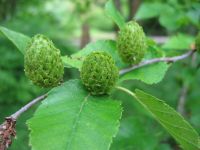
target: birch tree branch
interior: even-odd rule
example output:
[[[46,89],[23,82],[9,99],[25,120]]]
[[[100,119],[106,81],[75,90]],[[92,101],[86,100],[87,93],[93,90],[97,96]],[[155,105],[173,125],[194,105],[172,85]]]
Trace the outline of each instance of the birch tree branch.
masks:
[[[34,99],[30,102],[24,106],[16,112],[8,117],[6,117],[4,122],[0,125],[0,150],[5,150],[9,148],[12,143],[12,138],[16,136],[16,129],[15,131],[16,126],[16,122],[19,117],[25,112],[37,103],[41,101],[47,97],[47,94],[45,94],[43,95],[38,97]]]
[[[179,56],[169,57],[156,58],[149,60],[144,61],[139,64],[131,66],[131,67],[120,70],[119,74],[122,75],[126,73],[139,68],[145,66],[156,63],[160,62],[164,62],[171,63],[184,59],[192,55],[193,55],[193,53],[197,50],[193,49],[195,50],[191,50],[182,55]]]
[[[38,97],[34,99],[30,102],[24,106],[16,112],[9,117],[7,118],[12,118],[16,120],[17,120],[17,119],[21,114],[25,112],[29,109],[34,105],[40,101],[46,98],[47,96],[47,94],[45,94],[43,95]]]

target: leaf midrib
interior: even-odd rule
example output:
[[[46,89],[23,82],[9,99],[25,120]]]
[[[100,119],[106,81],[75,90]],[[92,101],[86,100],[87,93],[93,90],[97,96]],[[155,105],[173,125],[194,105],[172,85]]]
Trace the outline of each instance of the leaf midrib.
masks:
[[[179,135],[175,132],[173,132],[175,131],[169,128],[164,124],[161,122],[160,122],[165,128],[169,130],[174,137],[177,137],[183,140],[187,143],[192,145],[193,146],[197,148],[199,148],[197,144],[196,146],[196,143],[191,142],[187,139]]]
[[[188,143],[197,148],[199,148],[198,144],[197,146],[196,143],[191,142],[183,137],[180,136],[175,132],[163,123],[161,119],[154,114],[149,107],[146,106],[146,104],[141,102],[140,100],[141,99],[137,97],[136,99],[137,99],[139,103],[143,105],[154,117],[158,122],[161,122],[159,123],[163,125],[162,126],[166,129],[171,132],[172,135],[173,133],[174,138],[177,139],[175,137],[178,137]],[[198,137],[198,135],[195,130],[191,130],[192,133],[197,135]],[[144,100],[146,97],[142,96]],[[169,125],[171,125],[170,121],[169,123],[168,121]],[[184,118],[182,118],[183,120],[184,122]],[[188,123],[186,122],[185,122],[186,124]]]
[[[81,113],[87,101],[89,96],[91,95],[89,93],[84,99],[81,104],[80,107],[79,111],[77,115],[74,120],[73,126],[71,130],[71,135],[70,133],[69,139],[67,143],[67,147],[66,150],[71,150],[68,148],[70,148],[74,135],[77,129],[78,123],[78,121],[80,118]]]

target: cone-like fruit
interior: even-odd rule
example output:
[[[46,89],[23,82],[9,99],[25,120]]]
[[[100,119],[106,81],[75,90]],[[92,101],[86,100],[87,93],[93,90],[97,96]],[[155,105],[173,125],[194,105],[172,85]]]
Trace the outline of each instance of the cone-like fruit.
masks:
[[[197,51],[200,52],[200,31],[196,37],[195,44],[195,46]]]
[[[132,64],[137,64],[143,59],[145,52],[146,48],[146,44],[145,35],[142,28],[138,23],[134,21],[130,21],[120,30],[117,39],[117,46],[118,52],[120,56],[125,63]]]
[[[60,50],[56,48],[55,47],[53,43],[53,42],[43,35],[38,34],[33,37],[27,47],[25,53],[25,73],[28,78],[36,85],[40,86],[41,87],[54,87],[58,85],[62,79],[63,77],[64,71],[64,67],[61,59]]]
[[[81,78],[83,83],[87,89],[93,95],[99,95],[108,94],[115,85],[116,82],[119,76],[118,68],[117,68],[113,59],[112,56],[105,52],[99,51],[95,51],[97,52],[93,52],[86,57],[83,63],[81,70]]]

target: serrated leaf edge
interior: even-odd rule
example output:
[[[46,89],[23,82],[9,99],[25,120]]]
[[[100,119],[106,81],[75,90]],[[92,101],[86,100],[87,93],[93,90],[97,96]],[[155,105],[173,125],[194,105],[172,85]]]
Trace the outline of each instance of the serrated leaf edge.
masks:
[[[123,110],[121,101],[117,101],[113,99],[113,103],[114,102],[119,104],[120,113],[121,111],[119,118],[116,123],[117,124],[115,128],[115,133],[111,138],[109,143],[110,143],[107,148],[107,150],[109,150],[113,141],[113,138],[116,137],[117,134],[120,126],[120,122],[122,115]],[[26,123],[27,127],[28,125],[28,130],[30,131],[29,135],[29,145],[32,149],[33,150],[34,150],[31,143],[31,135],[30,133],[34,133],[34,131],[30,128],[29,123],[29,119]],[[84,104],[83,105],[87,102],[87,100],[90,95],[90,94],[85,98],[88,98],[84,100]],[[72,82],[77,81],[79,81],[79,79],[78,79],[69,80]],[[49,91],[48,94],[49,94],[55,90],[53,89]],[[40,105],[42,105],[44,102],[45,104],[45,100],[43,100]],[[31,117],[34,117],[35,116],[35,112],[34,115]]]
[[[150,112],[148,113],[151,113],[154,118],[156,118],[160,123],[161,124],[167,129],[170,129],[168,128],[162,123],[160,119],[156,117],[157,116],[153,114],[148,107],[141,102],[137,96],[136,94],[135,97],[137,100],[138,98],[138,102]],[[183,121],[185,123],[189,126],[194,133],[195,135],[199,137],[198,133],[194,130],[192,126],[183,118],[183,116],[182,116],[178,113],[176,114],[180,117],[181,117],[181,118]],[[163,103],[165,104],[163,105],[166,105],[172,109],[172,108],[163,101],[159,99],[154,96],[151,95],[147,93],[145,93],[142,91],[138,89],[135,90],[137,94],[137,90],[138,91],[145,94],[150,96]],[[186,141],[186,142],[191,144],[197,148],[199,148],[199,146],[190,142],[191,141],[188,141],[181,137],[181,140],[182,139]],[[175,133],[176,134],[174,134],[173,130],[172,132],[170,128],[171,133],[177,136],[180,137],[180,136]]]

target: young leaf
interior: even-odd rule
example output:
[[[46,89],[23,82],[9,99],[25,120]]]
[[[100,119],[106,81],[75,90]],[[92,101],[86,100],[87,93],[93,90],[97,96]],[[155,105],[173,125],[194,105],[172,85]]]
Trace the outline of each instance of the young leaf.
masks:
[[[112,40],[99,40],[99,41],[92,43],[90,43],[84,48],[80,51],[72,55],[71,58],[75,60],[83,61],[85,57],[86,56],[92,52],[95,51],[105,51],[109,53],[114,59],[116,63],[116,65],[120,68],[124,67],[125,65],[121,60],[118,55],[116,48],[116,42]],[[82,63],[79,63],[80,66],[78,67],[81,67]]]
[[[154,84],[159,82],[164,78],[165,74],[168,69],[170,65],[167,64],[163,62],[161,62],[159,63],[153,64],[136,69],[125,74],[121,76],[119,81],[129,80],[134,79],[140,80],[145,83],[148,84]]]
[[[108,150],[111,144],[113,138],[116,134],[118,130],[119,126],[119,120],[121,116],[122,110],[121,106],[119,101],[114,101],[107,96],[102,96],[98,97],[92,96],[86,91],[79,80],[72,80],[65,83],[61,86],[53,89],[37,110],[33,118],[28,121],[28,126],[31,131],[30,136],[30,142],[32,149],[39,150]]]
[[[27,45],[30,40],[30,37],[27,36],[21,33],[16,32],[1,26],[0,27],[0,32],[2,32],[3,36],[4,34],[6,38],[7,37],[18,49],[23,55],[25,50],[25,49]]]
[[[161,125],[172,135],[181,146],[183,149],[188,150],[199,150],[200,148],[199,141],[200,139],[198,134],[188,122],[179,114],[171,107],[168,105],[163,101],[142,91],[138,90],[136,90],[135,96],[138,101],[148,110]]]
[[[113,2],[113,0],[110,0],[106,3],[105,7],[105,11],[108,16],[117,24],[120,29],[125,25],[125,21],[124,19],[116,8]]]

